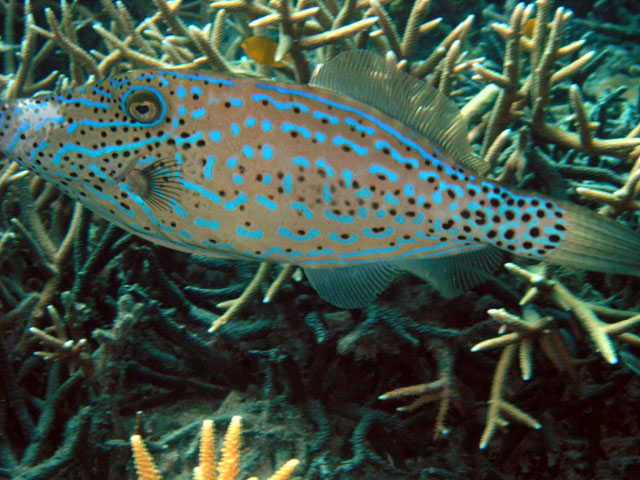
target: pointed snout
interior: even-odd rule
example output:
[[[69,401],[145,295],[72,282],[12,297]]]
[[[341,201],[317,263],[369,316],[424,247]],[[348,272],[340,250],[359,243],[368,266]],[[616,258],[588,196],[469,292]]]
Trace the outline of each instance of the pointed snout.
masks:
[[[34,157],[38,150],[46,147],[46,142],[50,131],[64,122],[64,118],[60,113],[58,104],[44,100],[24,99],[14,100],[0,102],[0,153],[28,168],[33,161]]]

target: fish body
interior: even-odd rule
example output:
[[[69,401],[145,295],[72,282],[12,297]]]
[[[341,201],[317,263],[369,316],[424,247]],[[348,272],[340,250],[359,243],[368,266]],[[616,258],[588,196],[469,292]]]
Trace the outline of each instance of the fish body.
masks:
[[[300,264],[322,297],[337,305],[351,308],[371,301],[402,270],[433,281],[450,293],[477,281],[497,262],[496,249],[565,265],[637,275],[640,270],[639,234],[577,207],[536,194],[518,191],[482,177],[484,165],[470,153],[463,124],[451,102],[413,78],[391,69],[373,54],[344,55],[324,66],[311,85],[294,85],[200,72],[162,71],[133,71],[63,93],[5,103],[0,111],[0,150],[113,223],[155,243],[196,254]],[[637,249],[624,259],[619,248]]]

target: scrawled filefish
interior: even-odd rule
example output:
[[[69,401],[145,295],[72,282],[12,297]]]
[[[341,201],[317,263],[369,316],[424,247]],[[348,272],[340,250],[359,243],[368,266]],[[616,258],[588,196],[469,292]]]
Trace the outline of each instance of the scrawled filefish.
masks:
[[[499,248],[521,256],[584,269],[640,275],[640,235],[620,224],[564,202],[506,187],[483,177],[488,167],[471,153],[464,124],[453,102],[418,80],[388,66],[384,60],[370,52],[354,51],[339,55],[321,68],[308,86],[217,75],[212,73],[157,70],[124,73],[94,84],[42,97],[5,102],[0,113],[0,151],[48,180],[104,218],[154,243],[197,254],[301,265],[313,286],[325,300],[347,309],[371,302],[400,272],[409,272],[431,281],[449,296],[483,279],[500,260]]]

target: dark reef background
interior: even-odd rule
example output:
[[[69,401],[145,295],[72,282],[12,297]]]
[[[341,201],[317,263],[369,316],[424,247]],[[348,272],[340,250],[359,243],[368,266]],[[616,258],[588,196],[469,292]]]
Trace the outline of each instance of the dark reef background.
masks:
[[[504,308],[517,315],[526,285],[501,268],[493,279],[454,299],[443,299],[432,287],[409,275],[398,279],[370,307],[344,312],[322,301],[304,279],[295,275],[284,283],[271,303],[262,303],[260,292],[214,334],[207,332],[211,321],[224,312],[216,304],[239,296],[256,273],[258,264],[193,256],[155,246],[121,231],[87,212],[74,213],[75,203],[36,179],[18,176],[5,159],[0,182],[0,478],[59,480],[136,478],[128,439],[135,431],[142,434],[164,478],[189,479],[197,458],[198,432],[203,419],[213,418],[220,433],[234,414],[244,416],[241,479],[253,474],[264,479],[289,457],[302,460],[293,478],[346,480],[353,479],[640,479],[640,375],[639,347],[615,342],[623,362],[607,364],[570,314],[545,297],[535,301],[536,312],[554,317],[554,328],[570,357],[569,371],[559,371],[536,343],[533,352],[533,377],[524,382],[515,366],[507,372],[504,396],[541,423],[539,431],[515,422],[495,433],[486,449],[479,449],[499,350],[471,353],[471,346],[496,335],[497,325],[486,310]],[[595,59],[552,92],[548,122],[567,130],[576,128],[569,107],[569,84],[579,84],[592,121],[599,121],[598,138],[620,138],[640,123],[640,1],[586,1],[555,1],[575,13],[563,33],[563,43],[586,39],[584,50],[595,50]],[[632,163],[617,156],[566,149],[532,132],[525,152],[530,162],[514,185],[531,190],[557,193],[557,179],[565,196],[595,210],[602,204],[577,196],[575,187],[588,186],[614,192],[626,183]],[[413,57],[426,59],[451,29],[473,13],[476,17],[463,46],[474,57],[487,57],[483,64],[500,72],[505,56],[504,40],[490,27],[494,21],[507,22],[516,2],[433,0],[428,18],[443,17],[441,26],[421,39]],[[634,278],[554,268],[549,271],[581,299],[621,311],[640,312],[640,280]],[[432,401],[410,412],[395,411],[412,399],[378,400],[379,396],[393,389],[436,381]],[[37,80],[55,70],[69,74],[69,55],[57,47],[29,74]],[[19,1],[11,17],[7,1],[0,9],[3,41],[12,27],[14,39],[24,38],[23,8]],[[80,0],[74,21],[112,22],[102,3]],[[135,25],[159,11],[154,2],[124,1]],[[401,32],[414,2],[394,0],[384,6]],[[35,24],[46,28],[45,6],[62,19],[61,6],[51,1],[31,1]],[[105,50],[102,37],[84,26],[76,33],[83,50]],[[468,72],[459,76],[460,106],[483,87]],[[3,43],[0,56],[4,55],[3,95],[14,74],[5,56],[15,54],[14,42]],[[55,256],[67,235],[72,217],[78,219],[67,254]],[[620,212],[619,220],[638,230],[638,215],[630,208]],[[28,329],[36,327],[63,341],[57,345],[43,340]],[[513,123],[512,129],[529,128],[530,109]],[[198,5],[185,8],[184,22],[195,22]],[[280,266],[270,268],[261,293],[278,274]],[[229,27],[225,47],[240,33]],[[48,360],[33,352],[53,354]],[[240,49],[230,63],[244,56]]]

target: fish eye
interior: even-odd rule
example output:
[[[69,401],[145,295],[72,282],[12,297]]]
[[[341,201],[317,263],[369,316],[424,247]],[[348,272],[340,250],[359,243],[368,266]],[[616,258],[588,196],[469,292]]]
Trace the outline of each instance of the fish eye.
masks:
[[[145,124],[150,124],[155,122],[162,116],[163,104],[158,92],[151,89],[142,88],[134,90],[130,90],[127,95],[124,101],[124,108],[127,115],[135,121]]]

